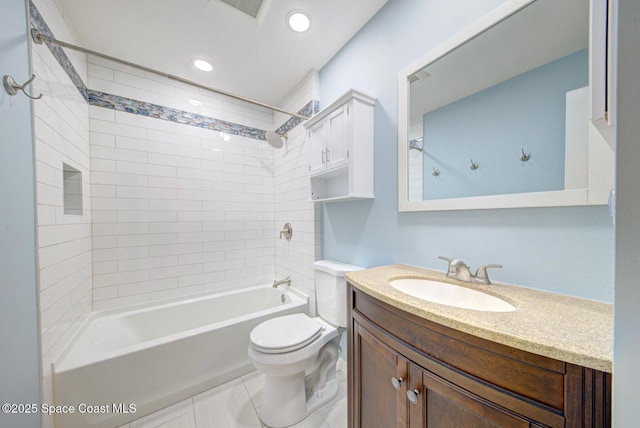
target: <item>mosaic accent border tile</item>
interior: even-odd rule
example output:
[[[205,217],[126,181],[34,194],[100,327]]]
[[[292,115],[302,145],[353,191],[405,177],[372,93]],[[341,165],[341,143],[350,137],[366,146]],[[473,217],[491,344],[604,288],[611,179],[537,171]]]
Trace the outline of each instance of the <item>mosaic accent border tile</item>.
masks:
[[[159,105],[88,89],[67,55],[61,47],[44,43],[61,66],[86,101],[91,105],[174,122],[246,137],[266,141],[266,131],[264,130],[192,113]],[[34,4],[30,0],[29,5],[31,21],[31,27],[40,31],[46,36],[53,38],[55,37]],[[304,116],[311,116],[319,112],[319,100],[311,100],[297,113]],[[274,132],[284,135],[301,123],[303,119],[292,117]]]
[[[303,122],[304,119],[296,118],[297,117],[292,117],[282,125],[275,131],[279,134],[283,135],[287,133]],[[311,100],[300,110],[297,113],[304,116],[310,117],[314,115],[319,112],[319,100]]]
[[[88,92],[88,101],[90,105],[97,106],[140,115],[198,127],[261,140],[266,140],[266,131],[213,118],[141,101],[119,96],[96,91],[90,89]]]
[[[85,100],[88,100],[87,87],[64,51],[61,47],[54,45],[50,45],[43,43],[49,50],[56,59]],[[44,35],[55,39],[55,37],[45,21],[33,3],[30,0],[29,4],[29,8],[31,27],[40,31]]]

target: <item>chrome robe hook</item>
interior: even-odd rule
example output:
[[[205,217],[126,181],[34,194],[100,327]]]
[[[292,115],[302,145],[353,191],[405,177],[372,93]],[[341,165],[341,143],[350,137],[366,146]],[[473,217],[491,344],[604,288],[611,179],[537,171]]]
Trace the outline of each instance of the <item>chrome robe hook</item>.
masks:
[[[43,97],[42,93],[35,97],[31,95],[25,91],[25,87],[32,83],[36,76],[35,74],[32,74],[30,78],[22,85],[18,84],[12,76],[8,75],[3,75],[3,85],[7,93],[12,96],[17,94],[21,90],[28,98],[36,100]]]

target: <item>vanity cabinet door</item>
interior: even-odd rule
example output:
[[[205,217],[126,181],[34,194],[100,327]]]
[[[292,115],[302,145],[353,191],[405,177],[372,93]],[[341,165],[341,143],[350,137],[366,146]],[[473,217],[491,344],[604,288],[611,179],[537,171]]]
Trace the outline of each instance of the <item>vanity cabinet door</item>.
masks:
[[[527,428],[531,426],[529,421],[459,387],[427,371],[423,371],[424,419],[426,428],[457,428],[461,427],[490,428],[500,427],[511,428]]]
[[[354,365],[355,369],[354,374],[355,401],[353,419],[353,428],[407,428],[407,397],[406,393],[407,375],[407,361],[395,351],[384,344],[370,332],[354,321],[353,351]],[[392,378],[397,380],[392,384]]]

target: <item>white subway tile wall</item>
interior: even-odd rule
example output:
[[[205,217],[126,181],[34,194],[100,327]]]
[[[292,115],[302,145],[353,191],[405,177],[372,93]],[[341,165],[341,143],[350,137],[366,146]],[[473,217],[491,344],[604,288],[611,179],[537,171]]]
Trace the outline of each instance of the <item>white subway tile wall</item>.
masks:
[[[424,153],[421,151],[414,149],[410,149],[408,153],[409,159],[409,186],[408,193],[409,191],[408,200],[411,201],[423,201],[423,184],[424,180],[423,175]]]
[[[39,301],[43,383],[42,381],[43,402],[53,404],[53,399],[51,362],[68,342],[92,307],[91,212],[89,124],[87,103],[45,45],[32,44],[32,68],[37,77],[34,82],[33,93],[43,93],[43,98],[33,103],[34,113],[35,153],[37,189],[36,200],[38,214],[39,286]],[[64,214],[63,175],[63,163],[82,173],[82,214]],[[64,40],[74,41],[73,35],[67,27],[54,1],[33,0],[54,33]],[[79,73],[86,79],[86,61],[83,55],[74,53],[68,55]],[[52,418],[42,415],[43,427],[50,427],[53,423]]]
[[[408,201],[423,201],[423,196],[424,178],[423,174],[424,162],[424,152],[416,149],[409,149],[408,152],[409,185],[408,192]],[[409,140],[423,138],[423,123],[420,122],[410,124],[409,135]],[[437,166],[431,165],[431,168],[437,168]],[[424,142],[419,144],[424,147]]]
[[[94,250],[94,310],[225,288],[270,282],[274,275],[274,218],[273,149],[263,142],[245,137],[222,135],[218,132],[122,112],[113,112],[93,105],[90,109],[92,207],[95,214],[93,224]],[[135,81],[142,86],[149,80],[138,77]],[[156,92],[160,84],[153,81]]]
[[[94,310],[109,308],[169,297],[270,282],[277,277],[291,276],[295,287],[314,297],[313,266],[319,229],[315,224],[315,208],[308,200],[308,161],[303,129],[300,125],[290,133],[288,144],[277,150],[261,141],[92,106],[90,110],[94,263]],[[89,56],[89,88],[196,112],[201,107],[184,104],[185,98],[197,98],[206,106],[216,105],[216,118],[266,129],[274,129],[289,118],[286,114],[274,118],[270,111],[196,91],[184,85]],[[282,107],[298,111],[317,93],[318,73],[313,71],[292,93]],[[281,224],[291,221],[296,231],[291,242],[277,239]],[[118,85],[105,86],[113,76],[120,76]]]

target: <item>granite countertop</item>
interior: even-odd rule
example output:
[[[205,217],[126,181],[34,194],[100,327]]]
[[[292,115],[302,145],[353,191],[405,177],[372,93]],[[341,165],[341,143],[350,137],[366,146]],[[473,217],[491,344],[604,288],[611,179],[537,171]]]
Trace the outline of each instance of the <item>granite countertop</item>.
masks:
[[[396,264],[347,273],[346,278],[359,290],[397,308],[442,325],[495,342],[540,355],[610,373],[612,369],[613,305],[605,303],[495,282],[489,285],[472,284],[448,278],[441,272],[409,265]],[[458,308],[425,301],[401,292],[390,286],[388,281],[401,278],[425,278],[454,284],[478,290],[499,297],[515,306],[517,310],[510,312],[487,312]]]

